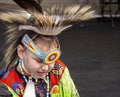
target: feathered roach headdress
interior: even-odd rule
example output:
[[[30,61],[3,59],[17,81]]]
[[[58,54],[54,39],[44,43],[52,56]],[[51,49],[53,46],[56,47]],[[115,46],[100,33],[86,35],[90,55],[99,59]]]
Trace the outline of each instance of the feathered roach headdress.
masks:
[[[48,10],[47,11],[43,13],[41,6],[39,5],[37,1],[33,0],[14,0],[16,3],[26,10],[27,10],[30,15],[30,17],[25,16],[25,14],[21,13],[11,13],[13,12],[6,13],[2,13],[0,17],[0,19],[5,20],[3,21],[7,21],[13,25],[15,26],[13,27],[17,29],[15,30],[32,30],[39,34],[48,35],[57,35],[63,31],[65,29],[71,26],[71,24],[68,24],[72,21],[80,21],[89,19],[93,17],[94,11],[90,11],[91,6],[86,6],[81,8],[80,5],[75,5],[66,7],[66,8],[55,6],[51,7],[53,8],[48,8]]]
[[[21,35],[21,36],[26,33],[21,33],[19,34],[18,32],[22,30],[31,30],[39,34],[46,35],[50,35],[55,36],[59,34],[64,30],[67,28],[71,27],[72,24],[70,23],[73,21],[81,21],[86,20],[92,18],[93,18],[94,12],[95,11],[91,10],[91,6],[89,6],[87,5],[81,8],[81,6],[79,5],[73,5],[65,7],[63,7],[53,6],[52,8],[48,8],[46,12],[43,12],[42,7],[41,9],[40,2],[43,0],[14,0],[18,5],[27,11],[26,13],[20,12],[15,12],[17,13],[11,12],[5,13],[1,13],[0,18],[1,20],[6,21],[11,24],[8,26],[7,37],[7,43],[10,44],[10,45],[7,51],[6,50],[5,60],[9,61],[6,63],[9,64],[10,64],[15,60],[7,57],[10,56],[15,56],[15,53],[13,53],[16,49],[17,46],[15,45],[16,41],[16,37],[17,38]],[[11,48],[13,50],[8,50]],[[29,16],[28,14],[29,12]],[[18,39],[17,41],[19,41]]]

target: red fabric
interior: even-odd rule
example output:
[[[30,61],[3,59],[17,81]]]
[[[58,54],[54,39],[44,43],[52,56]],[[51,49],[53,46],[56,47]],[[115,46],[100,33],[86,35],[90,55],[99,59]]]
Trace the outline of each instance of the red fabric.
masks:
[[[50,84],[52,87],[53,85],[58,85],[59,81],[62,75],[62,74],[58,75],[52,72],[52,73],[50,73],[50,81],[51,83]],[[60,68],[62,67],[62,73],[64,72],[64,69],[65,69],[66,65],[62,61],[58,60],[56,62],[55,65],[58,65],[57,67],[59,67],[59,68],[56,69],[57,72],[59,72]],[[59,66],[60,66],[60,67]],[[54,69],[53,69],[54,70]]]
[[[14,90],[21,89],[22,89],[23,92],[24,90],[24,86],[22,82],[23,82],[19,77],[17,73],[13,70],[9,70],[11,71],[8,71],[5,75],[0,81],[1,82],[5,84],[10,87],[10,88]],[[22,97],[21,91],[18,91],[20,92],[16,93],[19,97]],[[12,86],[15,85],[17,86]],[[19,87],[19,85],[20,85],[20,86]],[[23,87],[20,87],[21,86]]]
[[[18,75],[14,70],[10,70],[9,74],[5,76],[5,77],[0,80],[0,82],[2,82],[8,85],[9,87],[13,89],[13,87],[11,85],[16,82],[20,82],[21,84],[21,80]]]
[[[0,82],[4,83],[9,86],[9,87],[15,91],[18,89],[22,89],[24,91],[24,87],[23,82],[18,75],[14,70],[10,70],[9,72],[8,70],[8,74],[7,72],[4,77],[0,80]],[[52,72],[51,70],[50,77],[50,85],[51,89],[54,85],[58,85],[60,79],[62,75],[62,73],[63,73],[66,66],[62,61],[58,60],[57,60],[55,64],[55,68],[52,69],[56,72]],[[22,97],[22,95],[19,91],[19,93],[15,93],[20,97]],[[16,86],[18,85],[21,85],[23,88],[17,87]],[[59,74],[56,73],[57,71],[58,73]],[[16,81],[17,83],[17,85],[16,85]],[[59,73],[60,71],[60,75]],[[15,87],[14,86],[15,84]]]

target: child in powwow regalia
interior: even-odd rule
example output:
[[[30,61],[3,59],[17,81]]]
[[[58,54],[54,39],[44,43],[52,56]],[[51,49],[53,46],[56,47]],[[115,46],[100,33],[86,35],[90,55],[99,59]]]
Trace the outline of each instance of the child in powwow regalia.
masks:
[[[94,12],[89,10],[91,8],[90,6],[86,6],[82,8],[78,5],[71,6],[65,7],[61,7],[53,6],[52,8],[45,12],[43,12],[41,7],[37,1],[33,0],[14,0],[17,4],[26,10],[26,12],[16,12],[1,13],[0,18],[2,21],[6,21],[8,25],[8,30],[6,33],[6,41],[7,47],[4,58],[4,63],[5,61],[6,66],[4,74],[0,80],[0,97],[80,97],[78,92],[70,75],[67,66],[60,60],[59,59],[61,55],[61,51],[59,42],[57,38],[57,35],[61,33],[63,31],[68,28],[72,26],[71,22],[74,21],[79,21],[89,19],[93,16]]]

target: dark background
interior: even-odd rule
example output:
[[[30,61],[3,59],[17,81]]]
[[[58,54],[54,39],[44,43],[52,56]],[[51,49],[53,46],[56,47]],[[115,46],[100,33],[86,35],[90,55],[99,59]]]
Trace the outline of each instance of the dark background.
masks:
[[[59,37],[61,44],[62,54],[63,54],[61,58],[67,65],[71,73],[71,75],[78,89],[81,96],[82,97],[120,97],[120,21],[116,19],[114,26],[112,26],[111,20],[103,22],[102,21],[98,22],[96,18],[94,20],[83,22],[78,23],[68,30],[64,31]]]

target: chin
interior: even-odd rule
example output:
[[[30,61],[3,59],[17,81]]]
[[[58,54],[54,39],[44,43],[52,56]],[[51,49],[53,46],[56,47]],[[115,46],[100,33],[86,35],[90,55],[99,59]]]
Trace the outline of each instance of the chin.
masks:
[[[45,79],[46,75],[42,75],[44,76],[38,76],[37,79]]]
[[[45,79],[45,78],[47,74],[45,72],[44,74],[40,73],[38,75],[38,73],[33,77],[36,79]]]

